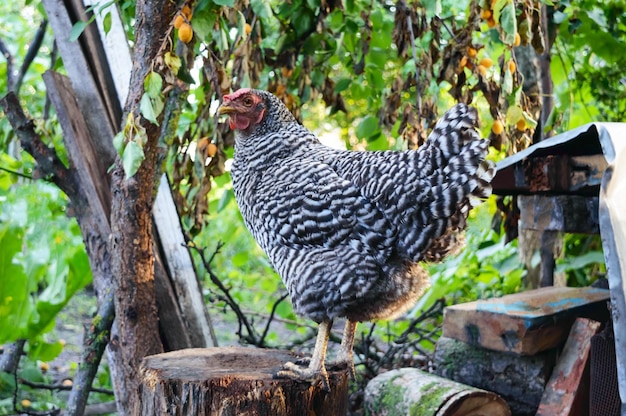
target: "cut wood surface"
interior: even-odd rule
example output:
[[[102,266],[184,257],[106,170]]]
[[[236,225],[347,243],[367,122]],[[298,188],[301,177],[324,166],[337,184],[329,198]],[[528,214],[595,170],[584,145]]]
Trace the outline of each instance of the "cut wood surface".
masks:
[[[512,415],[505,401],[496,394],[459,383],[413,368],[403,368],[390,371],[377,376],[368,383],[365,392],[365,414],[371,416],[479,416],[483,415],[496,416]]]
[[[142,364],[140,394],[141,408],[139,414],[147,416],[172,415],[187,415],[202,416],[207,415],[224,416],[228,415],[259,416],[265,415],[286,416],[314,415],[319,416],[341,416],[347,414],[349,374],[347,369],[340,371],[329,371],[330,392],[324,391],[320,383],[315,384],[283,378],[274,378],[274,374],[287,362],[298,360],[297,356],[289,351],[236,347],[187,349],[146,357]]]
[[[554,415],[567,416],[581,416],[589,414],[589,360],[591,345],[591,338],[600,331],[601,323],[583,318],[578,318],[572,326],[569,336],[561,355],[547,384],[536,416],[550,416]]]
[[[471,386],[496,393],[502,397],[508,404],[513,414],[517,416],[529,416],[535,414],[543,395],[544,387],[549,379],[556,360],[557,353],[556,349],[547,351],[531,356],[522,356],[499,351],[494,351],[471,345],[464,342],[440,336],[436,346],[434,358],[437,375]]]
[[[467,343],[489,349],[527,355],[531,355],[562,345],[575,318],[581,316],[603,321],[609,318],[606,304],[609,299],[609,290],[588,287],[582,288],[568,288],[546,287],[501,297],[471,302],[447,307],[444,311],[443,336],[463,341]]]

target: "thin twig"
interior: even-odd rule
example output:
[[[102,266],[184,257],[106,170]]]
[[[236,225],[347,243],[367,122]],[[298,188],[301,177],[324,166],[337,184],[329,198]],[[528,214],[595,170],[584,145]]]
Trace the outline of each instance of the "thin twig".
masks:
[[[49,384],[29,381],[24,379],[19,379],[20,383],[29,387],[39,389],[55,391],[68,391],[72,390],[72,385],[67,386],[62,384]],[[92,387],[88,390],[91,392],[100,393],[110,395],[114,395],[114,392],[110,389]]]
[[[277,308],[280,303],[287,298],[288,294],[289,293],[285,293],[273,304],[270,315],[266,323],[266,325],[264,330],[259,340],[259,344],[258,345],[259,347],[263,347],[264,343],[264,341],[268,333],[270,326],[272,322]]]
[[[25,174],[21,172],[17,171],[7,168],[0,166],[0,171],[3,171],[26,179],[33,180],[33,177],[30,175]]]
[[[241,310],[238,304],[232,297],[228,288],[226,288],[217,275],[213,272],[209,261],[207,261],[204,250],[193,244],[187,245],[187,247],[195,250],[198,254],[213,284],[217,286],[224,295],[224,299],[236,315],[239,322],[239,328],[237,333],[240,337],[245,339],[254,345],[258,345],[258,337],[257,337],[253,327]],[[209,259],[213,260],[216,254],[222,246],[220,241],[215,251]],[[243,337],[242,332],[241,334],[242,325],[245,326],[248,333],[248,337]]]

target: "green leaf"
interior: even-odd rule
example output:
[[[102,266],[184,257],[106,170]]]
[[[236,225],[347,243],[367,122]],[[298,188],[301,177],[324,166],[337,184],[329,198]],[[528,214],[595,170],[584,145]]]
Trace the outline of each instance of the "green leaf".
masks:
[[[506,122],[508,125],[512,125],[516,124],[519,120],[523,118],[523,110],[519,105],[515,105],[508,108],[506,116]]]
[[[124,148],[124,133],[125,132],[121,131],[114,136],[113,140],[113,144],[115,149],[120,156],[122,155]]]
[[[513,44],[515,39],[515,35],[517,31],[517,23],[515,6],[512,0],[502,9],[500,17],[500,22],[503,32],[503,42],[509,45]]]
[[[265,0],[250,0],[250,4],[254,12],[257,16],[263,20],[268,20],[273,17],[273,13],[270,4]]]
[[[363,118],[359,124],[356,129],[356,134],[357,138],[362,139],[368,139],[374,136],[379,133],[378,119],[373,116],[369,115]]]
[[[68,40],[71,42],[73,42],[77,40],[83,32],[87,26],[89,22],[79,21],[72,26]]]
[[[334,88],[334,93],[339,93],[347,89],[352,81],[350,78],[344,78],[339,80],[336,84]]]
[[[235,3],[235,0],[213,0],[213,3],[219,6],[233,7]]]
[[[127,178],[129,178],[135,175],[145,157],[142,147],[134,141],[130,141],[126,146],[123,153],[122,157],[123,167],[126,174]]]
[[[60,342],[50,343],[43,341],[38,342],[30,343],[30,347],[28,351],[28,356],[32,359],[43,361],[45,362],[54,360],[63,350],[63,344]]]
[[[105,34],[108,34],[111,28],[112,22],[111,13],[109,12],[107,12],[104,17],[103,20],[103,29]]]
[[[502,84],[502,90],[504,94],[509,95],[513,92],[513,77],[510,71],[506,70],[504,72],[504,76]]]
[[[156,72],[152,71],[144,78],[144,88],[146,92],[150,98],[156,98],[160,96],[163,84],[163,80],[160,74]]]
[[[242,39],[246,39],[248,35],[245,30],[246,20],[244,14],[239,11],[237,11],[237,24],[238,32]]]
[[[157,116],[152,100],[147,93],[144,93],[141,100],[140,105],[140,111],[144,118],[156,125],[158,125]]]
[[[220,199],[217,207],[217,211],[218,213],[224,210],[228,205],[234,198],[234,192],[230,189],[226,190],[225,190]]]

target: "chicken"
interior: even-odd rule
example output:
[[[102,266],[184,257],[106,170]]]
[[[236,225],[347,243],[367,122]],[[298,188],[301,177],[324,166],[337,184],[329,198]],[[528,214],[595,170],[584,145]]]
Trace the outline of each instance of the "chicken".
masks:
[[[490,194],[490,182],[495,170],[493,163],[487,160],[488,141],[481,139],[476,129],[477,115],[476,110],[461,103],[449,110],[437,124],[426,143],[415,151],[358,152],[337,150],[322,145],[314,134],[300,124],[277,97],[268,92],[244,88],[225,96],[217,113],[228,115],[230,127],[236,131],[235,154],[231,172],[235,196],[246,225],[287,287],[295,312],[318,323],[319,329],[312,357],[307,367],[288,362],[278,375],[313,381],[321,380],[327,388],[328,378],[325,363],[326,350],[333,319],[347,318],[336,363],[347,365],[353,375],[353,344],[357,322],[394,318],[413,306],[428,285],[428,274],[419,263],[423,261],[438,261],[461,245],[460,232],[465,226],[469,210]]]

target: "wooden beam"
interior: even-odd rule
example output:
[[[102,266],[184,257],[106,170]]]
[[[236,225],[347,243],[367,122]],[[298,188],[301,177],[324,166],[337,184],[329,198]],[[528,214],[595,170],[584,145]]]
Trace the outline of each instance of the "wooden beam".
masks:
[[[216,339],[202,293],[202,289],[197,277],[193,262],[186,243],[167,177],[164,174],[161,178],[153,211],[153,215],[161,251],[165,260],[165,265],[177,296],[179,306],[187,326],[192,348],[216,346]]]
[[[577,318],[571,329],[570,333],[560,358],[555,367],[551,377],[546,387],[536,415],[541,416],[551,416],[555,415],[566,416],[583,416],[589,414],[589,359],[591,344],[591,338],[599,331],[601,324],[595,321],[583,318]]]
[[[573,156],[566,154],[551,154],[553,155],[535,156],[529,157],[521,160],[514,165],[508,166],[498,173],[494,179],[492,185],[495,193],[500,195],[541,194],[561,194],[594,195],[598,194],[602,176],[608,165],[605,156],[600,154]]]
[[[74,23],[63,0],[43,0],[42,2],[54,33],[56,42],[78,103],[81,110],[80,114],[85,118],[92,142],[106,169],[100,172],[103,177],[107,176],[107,171],[117,156],[111,140],[119,127],[120,120],[111,120],[110,112],[105,108],[105,104],[100,94],[100,89],[92,75],[92,62],[87,58],[79,42],[68,40]]]
[[[530,355],[559,346],[566,338],[571,325],[578,316],[590,317],[602,321],[609,318],[608,309],[606,305],[609,298],[609,290],[593,288],[545,287],[502,297],[465,303],[448,307],[444,309],[443,336],[460,340],[470,344],[493,350],[510,352],[525,355]]]
[[[545,195],[520,195],[517,199],[520,212],[520,228],[542,231],[549,230],[570,233],[578,233],[595,234],[599,233],[599,196],[589,197],[570,195],[549,196]]]

